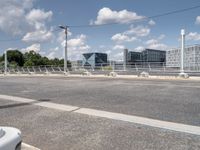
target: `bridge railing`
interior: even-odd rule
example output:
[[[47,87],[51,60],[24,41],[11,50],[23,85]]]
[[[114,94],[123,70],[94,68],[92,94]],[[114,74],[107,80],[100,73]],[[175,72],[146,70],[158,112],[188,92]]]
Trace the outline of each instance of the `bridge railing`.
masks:
[[[172,73],[176,73],[180,72],[180,67],[176,66],[167,66],[166,63],[160,62],[144,62],[132,63],[128,63],[125,65],[122,63],[117,62],[114,62],[110,63],[106,63],[96,64],[95,66],[87,65],[81,66],[83,65],[72,65],[72,66],[68,68],[68,71],[72,73],[80,73],[80,74],[86,71],[93,73],[97,73],[95,74],[114,71],[115,72],[121,72],[125,74],[136,74],[140,73],[144,71],[149,73],[164,74]],[[54,73],[61,74],[65,71],[63,66],[30,66],[28,67],[7,67],[7,73],[12,74],[43,74]],[[185,72],[192,73],[199,73],[200,75],[200,63],[198,64],[189,64],[184,68]],[[4,74],[5,72],[4,67],[0,67],[0,74]]]

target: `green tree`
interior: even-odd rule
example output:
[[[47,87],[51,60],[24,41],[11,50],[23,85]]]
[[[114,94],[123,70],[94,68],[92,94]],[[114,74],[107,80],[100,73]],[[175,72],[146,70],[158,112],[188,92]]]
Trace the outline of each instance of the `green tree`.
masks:
[[[15,64],[14,66],[23,66],[24,64],[24,58],[23,53],[22,53],[18,50],[8,50],[7,53],[7,57],[8,63]],[[3,55],[3,59],[4,61],[5,54]]]
[[[24,55],[24,57],[25,61],[24,66],[35,66],[42,65],[41,62],[41,58],[42,58],[40,54],[39,54],[34,51],[29,51],[31,52],[26,52]]]

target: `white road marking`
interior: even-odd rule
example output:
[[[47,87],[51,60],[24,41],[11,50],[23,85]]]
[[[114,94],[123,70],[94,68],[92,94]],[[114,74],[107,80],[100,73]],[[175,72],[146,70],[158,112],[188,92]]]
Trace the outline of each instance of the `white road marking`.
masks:
[[[33,104],[39,106],[40,106],[53,109],[64,111],[73,111],[79,108],[79,107],[67,105],[59,104],[48,102],[40,102]]]
[[[200,128],[199,126],[195,126],[178,123],[170,122],[159,120],[142,117],[137,116],[129,115],[118,113],[111,112],[98,110],[85,108],[80,108],[76,106],[65,105],[63,104],[59,104],[48,102],[40,102],[36,103],[31,103],[34,105],[58,110],[63,111],[72,112],[87,115],[98,117],[122,121],[139,124],[154,127],[164,129],[166,129],[179,132],[187,133],[196,135],[200,135]],[[14,101],[21,102],[37,102],[37,100],[32,99],[28,99],[19,97],[3,95],[0,95],[0,97],[1,99]]]
[[[41,150],[37,148],[28,144],[24,143],[22,143],[22,150]]]

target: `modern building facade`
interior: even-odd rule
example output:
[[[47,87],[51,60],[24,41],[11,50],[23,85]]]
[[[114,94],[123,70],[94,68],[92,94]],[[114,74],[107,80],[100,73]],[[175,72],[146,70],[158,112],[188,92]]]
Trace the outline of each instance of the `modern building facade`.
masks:
[[[159,62],[163,63],[166,62],[166,51],[161,50],[149,49],[145,49],[141,52],[139,52],[129,51],[127,57],[126,55],[128,62],[129,63],[145,62]]]
[[[105,53],[84,53],[83,56],[83,66],[86,66],[94,68],[99,66],[106,65],[108,62],[107,58],[107,54]]]
[[[190,46],[187,46],[184,51],[184,67],[187,68],[196,67],[200,67],[200,45],[194,45]],[[179,68],[180,67],[181,57],[181,53],[180,55],[181,51],[180,48],[175,48],[177,49],[171,49],[167,51],[166,56],[166,66],[169,67]]]
[[[142,56],[141,52],[139,52],[129,51],[128,54],[128,59],[127,57],[128,61],[129,62],[141,62],[142,60]]]
[[[166,51],[151,49],[145,49],[145,50],[141,52],[142,63],[143,62],[166,62]]]

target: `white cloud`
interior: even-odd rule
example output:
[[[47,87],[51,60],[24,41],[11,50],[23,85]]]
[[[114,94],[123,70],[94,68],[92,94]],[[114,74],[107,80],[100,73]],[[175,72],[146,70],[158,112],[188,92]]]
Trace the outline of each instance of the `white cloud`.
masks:
[[[141,40],[137,38],[140,37],[144,37],[148,36],[150,32],[150,28],[149,27],[145,27],[145,26],[140,25],[135,27],[134,26],[130,26],[130,29],[122,33],[118,33],[112,36],[111,39],[112,40],[118,43],[129,42]]]
[[[123,52],[117,52],[119,53],[115,53],[112,58],[113,60],[118,61],[122,61],[123,59]]]
[[[143,25],[141,25],[134,27],[135,26],[131,26],[129,30],[124,32],[124,34],[131,35],[135,35],[139,37],[143,37],[148,36],[151,30],[150,29],[150,28],[142,26]]]
[[[113,50],[121,50],[125,49],[125,46],[123,45],[115,45],[113,48]]]
[[[33,9],[26,15],[26,19],[29,24],[34,26],[36,30],[44,29],[45,27],[45,23],[46,21],[50,21],[52,17],[53,13],[52,11],[45,12],[44,10],[37,9]]]
[[[151,49],[166,50],[167,49],[167,45],[166,45],[162,43],[155,43],[150,45],[147,47]]]
[[[199,26],[200,22],[200,16],[197,16],[196,19],[196,24],[198,24]]]
[[[34,44],[26,48],[22,49],[23,52],[27,52],[34,51],[37,53],[39,53],[41,49],[41,48],[40,44],[36,43],[37,44]]]
[[[155,21],[151,20],[148,22],[149,25],[154,26],[156,24]]]
[[[0,11],[0,29],[3,33],[4,32],[13,36],[19,35],[23,35],[24,36],[21,40],[28,42],[41,42],[48,41],[52,35],[51,30],[48,30],[47,23],[47,22],[51,20],[53,13],[52,11],[45,11],[41,9],[34,9],[33,6],[33,2],[36,0],[1,0],[0,3],[1,8]]]
[[[29,32],[22,38],[23,41],[28,42],[32,42],[36,43],[35,42],[39,43],[44,42],[49,42],[53,37],[53,33],[51,31],[41,30],[37,30],[39,31]]]
[[[62,31],[58,33],[58,35],[57,42],[61,43],[65,42],[65,37],[66,39],[65,32],[63,29]],[[72,36],[72,32],[70,32],[69,28],[68,30],[68,37]]]
[[[54,51],[52,52],[51,52],[46,56],[50,59],[54,59],[56,56],[56,52]]]
[[[162,40],[167,36],[165,34],[161,34],[158,38],[158,40]]]
[[[158,40],[155,39],[151,39],[147,41],[146,40],[145,44],[150,45],[157,43],[158,43]]]
[[[156,39],[151,39],[146,41],[145,43],[147,46],[147,48],[154,49],[165,50],[169,47],[167,45],[160,42],[160,40],[161,40],[166,37],[164,36],[166,35],[162,34]]]
[[[145,16],[140,16],[135,13],[136,12],[126,11],[128,10],[114,11],[109,8],[105,7],[101,9],[100,9],[98,13],[98,15],[96,21],[90,21],[90,24],[95,24],[97,25],[111,23],[122,23],[120,24],[128,23],[132,22],[136,20],[143,19],[144,17]]]
[[[196,32],[190,32],[190,33],[186,35],[186,39],[188,40],[199,41],[200,39],[200,34]]]
[[[141,46],[139,46],[134,49],[134,50],[138,52],[140,52],[144,50],[145,48]]]
[[[82,59],[82,53],[85,53],[89,51],[90,47],[91,46],[87,45],[86,38],[87,40],[87,36],[83,34],[80,35],[75,38],[68,40],[68,50],[69,58],[73,60],[78,60]],[[63,46],[66,44],[62,43]]]
[[[113,52],[111,50],[108,50],[104,52],[107,53],[109,55]]]
[[[121,33],[118,33],[114,35],[111,37],[111,41],[112,40],[118,43],[127,42],[131,42],[137,40],[137,38],[135,37],[130,37],[126,35]]]
[[[12,35],[18,35],[23,34],[26,29],[29,28],[27,22],[25,18],[26,13],[32,6],[33,0],[1,0],[0,3],[1,8],[0,11],[0,30],[4,32],[8,33]]]

